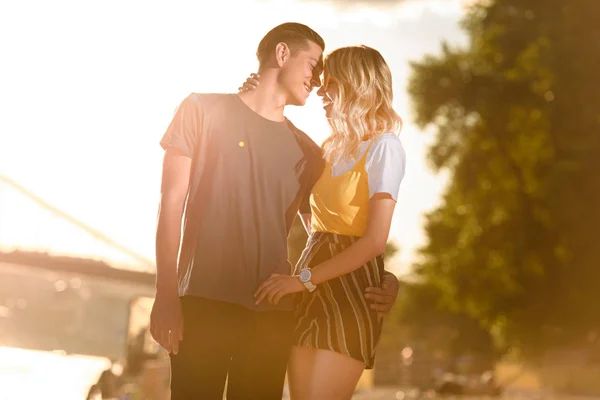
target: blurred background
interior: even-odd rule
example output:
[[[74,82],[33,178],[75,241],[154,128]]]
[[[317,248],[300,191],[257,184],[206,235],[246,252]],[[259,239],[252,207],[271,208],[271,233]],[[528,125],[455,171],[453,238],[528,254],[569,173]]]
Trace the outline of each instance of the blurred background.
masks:
[[[168,398],[168,362],[147,333],[154,283],[154,240],[162,157],[158,143],[180,101],[191,92],[234,92],[257,66],[255,54],[259,40],[275,25],[290,20],[307,24],[324,36],[327,52],[341,46],[363,44],[379,49],[392,69],[396,108],[406,121],[401,136],[407,155],[407,168],[393,222],[385,265],[402,280],[399,299],[386,323],[375,369],[365,373],[357,389],[356,399],[398,399],[452,395],[563,399],[600,397],[600,7],[599,0],[328,0],[116,1],[0,1],[0,317],[0,399],[35,399]],[[285,114],[320,144],[329,132],[319,97],[313,92],[305,107],[290,107]],[[304,232],[297,223],[289,236],[290,259],[294,263],[304,245]]]

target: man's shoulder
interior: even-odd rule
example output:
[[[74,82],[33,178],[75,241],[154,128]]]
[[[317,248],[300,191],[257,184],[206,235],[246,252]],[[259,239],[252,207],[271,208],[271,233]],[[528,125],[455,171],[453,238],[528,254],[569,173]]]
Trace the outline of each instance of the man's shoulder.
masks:
[[[190,103],[195,104],[202,107],[202,108],[209,109],[212,107],[218,107],[223,106],[231,102],[234,94],[228,93],[203,93],[193,92],[188,95],[184,101]]]
[[[303,131],[297,127],[287,118],[288,125],[290,129],[294,132],[302,148],[308,150],[312,156],[317,156],[322,159],[322,150],[320,146],[310,138],[310,136]]]

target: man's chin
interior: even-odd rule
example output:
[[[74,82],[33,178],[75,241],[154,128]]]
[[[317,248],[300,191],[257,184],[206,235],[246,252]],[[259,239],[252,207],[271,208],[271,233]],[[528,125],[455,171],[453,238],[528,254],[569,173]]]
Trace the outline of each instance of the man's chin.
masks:
[[[307,99],[305,98],[294,98],[287,104],[297,106],[304,106],[306,103]]]

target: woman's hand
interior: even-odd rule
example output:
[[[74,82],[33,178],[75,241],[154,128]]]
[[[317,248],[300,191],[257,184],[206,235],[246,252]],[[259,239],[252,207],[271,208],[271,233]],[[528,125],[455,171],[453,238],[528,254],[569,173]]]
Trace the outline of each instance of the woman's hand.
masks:
[[[277,274],[272,274],[269,278],[259,286],[254,295],[257,305],[261,303],[266,297],[271,305],[277,305],[282,298],[287,295],[300,292],[306,289],[305,287],[297,276],[293,276]]]
[[[243,92],[253,90],[259,85],[259,81],[260,75],[255,73],[251,73],[242,86],[238,88],[239,92]]]

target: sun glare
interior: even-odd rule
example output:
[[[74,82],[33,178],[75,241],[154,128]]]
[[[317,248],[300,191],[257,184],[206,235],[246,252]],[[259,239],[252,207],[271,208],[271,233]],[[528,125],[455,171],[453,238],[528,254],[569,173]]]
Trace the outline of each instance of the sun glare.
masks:
[[[234,92],[249,73],[256,71],[255,48],[260,39],[272,26],[292,19],[306,23],[322,33],[331,49],[343,45],[365,43],[381,49],[391,65],[397,65],[395,76],[405,76],[406,60],[397,52],[394,35],[401,19],[417,18],[424,4],[438,8],[438,0],[408,2],[392,12],[366,8],[341,10],[331,3],[294,0],[278,1],[231,1],[205,3],[193,1],[153,2],[111,0],[93,5],[72,0],[43,1],[5,3],[0,14],[0,35],[12,39],[0,42],[0,50],[10,62],[2,64],[0,78],[0,173],[28,189],[48,203],[126,247],[151,259],[154,253],[154,236],[162,152],[158,143],[178,103],[190,92]],[[92,238],[0,181],[0,247],[22,247],[113,258],[126,262],[130,257]],[[288,109],[288,117],[320,144],[328,131],[320,100],[313,93],[306,107]],[[419,221],[415,219],[409,229],[418,237]],[[419,198],[406,202],[418,208]],[[404,98],[400,106],[409,109]],[[397,92],[404,88],[400,82]]]

